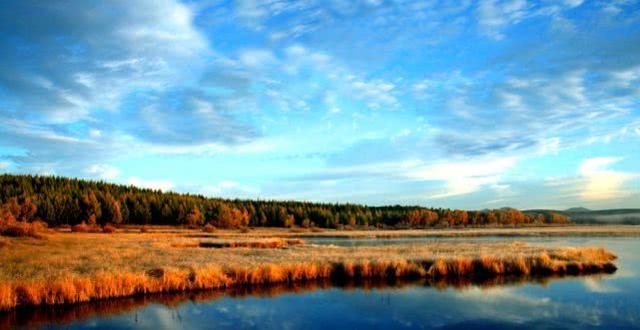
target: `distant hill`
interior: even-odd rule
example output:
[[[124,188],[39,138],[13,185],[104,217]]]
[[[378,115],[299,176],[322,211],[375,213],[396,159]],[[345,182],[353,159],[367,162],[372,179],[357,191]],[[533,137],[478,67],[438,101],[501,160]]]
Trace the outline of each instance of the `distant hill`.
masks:
[[[530,212],[538,212],[542,213],[547,212],[556,212],[565,215],[573,222],[580,224],[625,224],[640,225],[640,208],[613,209],[597,210],[592,210],[582,207],[575,207],[563,211],[555,210],[530,210],[524,211],[525,213]]]
[[[566,210],[563,212],[589,212],[592,210],[582,207],[574,207]]]

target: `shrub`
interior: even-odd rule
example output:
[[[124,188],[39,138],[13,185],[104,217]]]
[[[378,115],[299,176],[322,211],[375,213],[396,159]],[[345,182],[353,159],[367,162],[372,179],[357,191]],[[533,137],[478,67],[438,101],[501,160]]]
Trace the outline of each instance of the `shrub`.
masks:
[[[0,226],[0,234],[4,236],[15,237],[30,237],[39,238],[43,237],[37,232],[41,227],[37,224],[29,223],[25,221],[14,221],[5,223]]]
[[[72,232],[89,232],[90,230],[90,228],[84,221],[79,224],[72,226],[71,229]]]
[[[33,226],[36,231],[43,231],[47,229],[48,228],[48,224],[45,222],[39,219],[38,219],[31,222],[31,226]]]
[[[207,224],[203,227],[203,231],[209,233],[211,233],[215,231],[216,229],[216,227],[209,223]]]
[[[106,224],[102,229],[103,233],[107,233],[108,234],[116,232],[116,227],[110,224]]]
[[[141,233],[145,233],[149,232],[149,227],[147,225],[143,225],[142,227],[141,225],[140,231]]]

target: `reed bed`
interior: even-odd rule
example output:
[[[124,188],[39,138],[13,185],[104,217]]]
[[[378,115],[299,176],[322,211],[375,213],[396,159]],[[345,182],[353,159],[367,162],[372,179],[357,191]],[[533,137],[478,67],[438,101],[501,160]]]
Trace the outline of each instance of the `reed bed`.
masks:
[[[463,283],[470,280],[506,276],[539,276],[609,272],[615,271],[615,255],[602,248],[547,248],[518,243],[452,243],[408,244],[380,247],[333,247],[296,244],[277,249],[263,249],[247,246],[230,249],[206,249],[187,246],[192,239],[173,234],[116,234],[70,233],[50,235],[44,240],[23,238],[11,240],[11,248],[0,249],[0,308],[5,310],[23,306],[67,304],[158,293],[258,286],[273,284],[290,284],[323,280],[408,279],[452,280]],[[185,248],[175,248],[176,244],[186,244]]]

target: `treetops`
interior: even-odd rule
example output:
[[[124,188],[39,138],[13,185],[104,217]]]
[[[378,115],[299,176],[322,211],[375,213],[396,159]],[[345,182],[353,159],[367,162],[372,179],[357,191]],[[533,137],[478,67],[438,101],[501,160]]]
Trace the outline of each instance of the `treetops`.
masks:
[[[130,186],[52,176],[10,175],[0,175],[0,221],[9,217],[19,221],[32,221],[40,218],[51,226],[72,225],[84,222],[91,224],[154,224],[200,226],[208,223],[219,228],[236,228],[250,226],[290,227],[295,226],[307,227],[314,226],[332,228],[344,226],[362,226],[422,228],[427,227],[529,225],[569,222],[565,216],[551,212],[526,213],[513,209],[473,211],[427,208],[415,206],[369,206],[353,204],[336,204],[289,201],[224,199],[139,188]]]

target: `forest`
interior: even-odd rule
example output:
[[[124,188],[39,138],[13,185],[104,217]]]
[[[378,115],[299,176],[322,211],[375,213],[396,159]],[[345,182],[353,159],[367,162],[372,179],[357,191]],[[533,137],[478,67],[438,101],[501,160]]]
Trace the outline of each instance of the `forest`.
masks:
[[[107,224],[170,225],[194,227],[208,225],[217,228],[270,227],[314,227],[347,229],[355,227],[400,228],[454,227],[500,226],[518,226],[569,223],[567,216],[552,212],[523,212],[510,208],[473,211],[413,206],[369,206],[354,204],[335,204],[292,201],[223,199],[140,188],[131,186],[52,176],[16,175],[4,174],[0,176],[0,223],[14,221],[25,222],[42,221],[51,227],[73,225],[84,223],[103,226]]]

